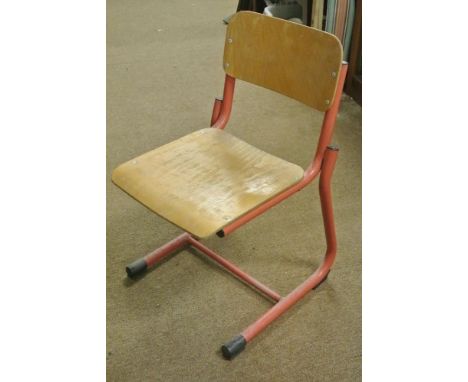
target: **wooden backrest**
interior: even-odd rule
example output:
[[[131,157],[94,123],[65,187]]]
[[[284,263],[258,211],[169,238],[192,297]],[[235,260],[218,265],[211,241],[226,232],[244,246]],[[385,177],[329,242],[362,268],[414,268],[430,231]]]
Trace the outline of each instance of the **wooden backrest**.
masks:
[[[223,63],[225,72],[232,77],[264,87],[295,99],[320,111],[327,111],[333,102],[342,61],[342,47],[340,42],[334,35],[309,27],[293,23],[288,21],[251,12],[240,12],[231,18],[227,29]]]

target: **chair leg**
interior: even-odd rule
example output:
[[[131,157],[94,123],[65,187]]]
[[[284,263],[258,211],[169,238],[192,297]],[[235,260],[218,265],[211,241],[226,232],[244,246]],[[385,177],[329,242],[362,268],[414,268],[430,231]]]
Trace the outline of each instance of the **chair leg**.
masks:
[[[331,179],[335,164],[337,159],[338,149],[329,146],[326,151],[322,164],[319,187],[321,205],[327,245],[327,249],[324,260],[318,269],[307,279],[289,294],[283,298],[252,324],[244,330],[241,334],[222,346],[221,350],[224,358],[231,359],[240,353],[250,341],[254,338],[277,318],[290,308],[302,298],[310,291],[318,286],[327,276],[335,259],[337,249],[336,236],[333,213],[331,189]]]
[[[213,126],[216,122],[219,116],[221,109],[223,100],[224,99],[216,97],[213,106],[212,115],[211,119],[210,126]]]
[[[166,244],[145,256],[135,261],[126,267],[126,270],[128,277],[132,278],[137,276],[145,272],[147,268],[153,266],[167,256],[176,250],[188,244],[190,236],[188,233],[184,233]]]
[[[280,300],[281,296],[276,292],[271,289],[245,272],[229,261],[219,255],[195,239],[189,237],[189,244],[200,251],[206,255],[222,267],[227,270],[241,280],[252,287],[259,291],[272,300],[276,302]]]

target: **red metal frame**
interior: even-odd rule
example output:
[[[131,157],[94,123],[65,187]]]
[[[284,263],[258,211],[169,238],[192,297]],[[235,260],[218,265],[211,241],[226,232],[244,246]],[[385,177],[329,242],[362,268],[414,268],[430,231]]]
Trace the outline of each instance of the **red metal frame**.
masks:
[[[319,172],[326,148],[330,144],[334,129],[335,123],[339,108],[342,91],[346,77],[347,67],[348,63],[343,63],[340,72],[340,76],[338,81],[335,99],[330,109],[326,111],[322,124],[321,132],[314,158],[306,170],[303,179],[298,183],[269,200],[241,217],[223,229],[218,236],[223,236],[230,233],[267,210],[303,188],[315,179]],[[215,111],[220,107],[216,104],[221,102],[222,106],[221,113],[213,126],[222,129],[226,126],[228,120],[231,112],[235,79],[226,74],[224,95],[228,97],[223,100],[216,99],[214,106],[212,120],[215,115]]]
[[[347,63],[343,63],[340,73],[335,98],[331,107],[325,114],[315,156],[304,174],[304,178],[300,182],[259,206],[227,226],[218,235],[223,236],[230,233],[306,186],[320,174],[319,190],[327,247],[323,262],[315,272],[285,297],[283,297],[201,243],[189,233],[185,233],[134,263],[141,267],[138,272],[154,265],[176,250],[185,246],[192,246],[232,273],[244,282],[256,289],[276,303],[269,310],[248,327],[238,336],[222,347],[223,356],[230,359],[244,349],[245,345],[249,342],[272,322],[291,307],[309,292],[325,280],[335,260],[337,249],[336,237],[332,204],[331,185],[331,179],[339,150],[329,145],[331,140],[338,111],[347,69]],[[222,100],[217,98],[214,103],[211,121],[211,127],[224,129],[228,123],[232,108],[235,79],[226,74],[223,96]]]

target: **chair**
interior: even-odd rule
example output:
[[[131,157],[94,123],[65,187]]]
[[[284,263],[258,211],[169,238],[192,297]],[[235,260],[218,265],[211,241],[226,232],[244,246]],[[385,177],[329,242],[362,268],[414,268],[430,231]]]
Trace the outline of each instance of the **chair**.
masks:
[[[223,98],[215,98],[210,127],[201,129],[122,164],[113,171],[112,180],[119,187],[158,215],[181,228],[185,233],[128,266],[126,270],[129,277],[137,276],[179,248],[192,246],[276,303],[271,309],[221,348],[224,357],[230,359],[240,353],[253,338],[306,294],[325,280],[335,259],[337,248],[331,197],[330,182],[339,150],[330,145],[348,64],[342,62],[342,46],[334,35],[308,27],[251,12],[238,12],[232,19],[227,29],[223,61],[225,76]],[[327,246],[324,261],[314,273],[284,298],[204,245],[200,240],[216,233],[220,237],[224,237],[311,183],[320,174],[319,189]],[[235,137],[224,131],[230,116],[236,78],[287,95],[325,114],[314,158],[305,171],[299,166],[269,154]]]

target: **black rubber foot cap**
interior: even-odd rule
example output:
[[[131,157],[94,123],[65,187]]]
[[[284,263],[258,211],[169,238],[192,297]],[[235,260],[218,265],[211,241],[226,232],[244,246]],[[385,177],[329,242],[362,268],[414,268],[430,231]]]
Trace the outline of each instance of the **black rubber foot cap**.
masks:
[[[223,355],[226,359],[230,360],[236,356],[242,351],[244,350],[246,346],[246,342],[245,338],[241,335],[239,335],[226,344],[221,347],[221,350]]]
[[[221,231],[216,232],[216,235],[221,238],[222,238],[226,235],[225,234],[223,230],[219,230]]]
[[[144,272],[147,268],[147,264],[144,259],[139,259],[126,267],[126,270],[128,277],[132,278]]]

